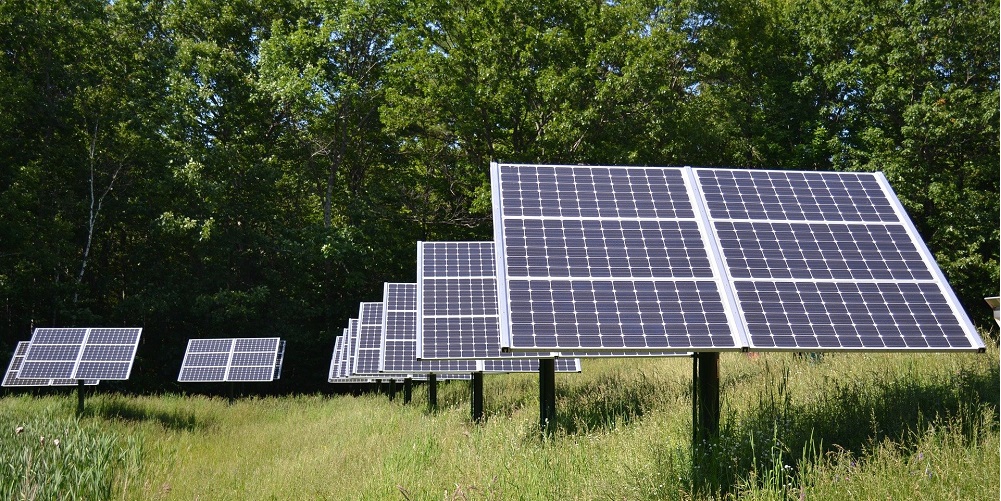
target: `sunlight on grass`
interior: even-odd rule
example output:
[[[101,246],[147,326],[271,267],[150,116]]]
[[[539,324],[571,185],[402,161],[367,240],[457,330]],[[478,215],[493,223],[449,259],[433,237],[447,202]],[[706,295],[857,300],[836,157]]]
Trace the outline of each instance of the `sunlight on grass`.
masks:
[[[88,412],[79,420],[73,416],[73,397],[6,397],[0,401],[0,443],[5,499],[41,499],[74,485],[81,498],[124,499],[681,499],[996,499],[998,491],[998,351],[993,344],[987,354],[828,354],[821,357],[796,357],[788,353],[721,356],[722,416],[720,437],[711,446],[709,459],[693,468],[707,479],[702,491],[692,492],[690,359],[584,360],[582,374],[560,374],[557,379],[558,419],[555,434],[543,438],[538,429],[538,378],[532,374],[485,377],[485,423],[471,424],[467,382],[440,383],[438,411],[426,409],[427,389],[417,385],[410,406],[374,393],[361,396],[303,396],[238,400],[174,395],[135,397],[99,393],[88,400]],[[64,442],[88,440],[87,454],[65,461],[38,446],[36,434],[67,437]],[[14,434],[17,425],[32,431],[30,435]]]

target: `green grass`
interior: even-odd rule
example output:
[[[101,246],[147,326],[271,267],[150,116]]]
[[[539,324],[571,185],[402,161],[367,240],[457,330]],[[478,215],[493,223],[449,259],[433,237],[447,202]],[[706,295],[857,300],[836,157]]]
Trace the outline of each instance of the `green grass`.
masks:
[[[75,397],[8,396],[0,400],[0,454],[2,499],[503,499],[998,499],[999,492],[998,350],[993,344],[986,354],[827,354],[818,361],[785,354],[721,355],[722,421],[720,435],[695,462],[702,488],[692,489],[690,359],[584,360],[582,374],[557,375],[558,417],[554,434],[544,438],[538,431],[538,379],[534,374],[485,377],[485,423],[470,423],[467,382],[439,383],[439,411],[428,413],[424,388],[416,387],[409,407],[381,396],[308,396],[236,400],[190,396],[129,397],[97,394],[88,399],[85,416],[74,418]],[[60,450],[38,444],[40,435],[63,437]]]

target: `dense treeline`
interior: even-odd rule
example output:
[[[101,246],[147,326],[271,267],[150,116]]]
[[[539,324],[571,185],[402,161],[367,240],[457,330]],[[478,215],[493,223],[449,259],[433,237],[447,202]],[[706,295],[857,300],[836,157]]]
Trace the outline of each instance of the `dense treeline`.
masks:
[[[884,171],[971,314],[986,327],[990,315],[980,298],[998,292],[999,10],[997,2],[810,0],[707,1],[597,0],[176,0],[5,0],[0,12],[0,353],[30,335],[30,326],[137,325],[146,328],[130,389],[171,389],[188,337],[281,335],[289,342],[282,388],[301,390],[323,389],[333,341],[363,300],[379,300],[383,281],[414,281],[416,240],[490,239],[489,160],[601,164],[723,166]]]

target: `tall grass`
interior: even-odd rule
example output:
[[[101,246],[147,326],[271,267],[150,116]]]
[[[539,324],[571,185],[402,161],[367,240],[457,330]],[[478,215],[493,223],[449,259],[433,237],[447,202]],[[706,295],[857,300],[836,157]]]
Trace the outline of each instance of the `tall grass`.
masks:
[[[75,422],[72,398],[6,398],[0,401],[0,426],[29,423],[111,437],[111,461],[93,457],[87,467],[111,473],[111,490],[75,495],[84,499],[624,499],[997,499],[999,490],[998,352],[995,345],[985,354],[835,354],[816,359],[780,354],[724,354],[721,358],[722,420],[718,438],[693,460],[691,442],[690,359],[585,360],[582,374],[557,375],[558,416],[554,434],[542,436],[538,427],[538,380],[536,374],[485,377],[485,422],[471,423],[468,382],[439,383],[437,411],[426,409],[426,388],[417,386],[410,406],[374,393],[358,396],[307,396],[238,400],[172,395],[153,397],[92,396],[85,417]],[[3,442],[3,461],[38,450],[38,429],[31,441]],[[5,490],[15,470],[24,478],[24,460],[4,472]],[[42,484],[17,481],[17,491],[2,491],[16,499],[26,486]]]
[[[128,489],[128,483],[140,476],[143,453],[142,438],[131,435],[119,435],[109,430],[104,430],[96,422],[82,422],[65,411],[65,406],[52,406],[40,413],[28,415],[18,413],[6,408],[0,409],[0,499],[10,500],[57,499],[112,499],[114,491],[123,492]]]

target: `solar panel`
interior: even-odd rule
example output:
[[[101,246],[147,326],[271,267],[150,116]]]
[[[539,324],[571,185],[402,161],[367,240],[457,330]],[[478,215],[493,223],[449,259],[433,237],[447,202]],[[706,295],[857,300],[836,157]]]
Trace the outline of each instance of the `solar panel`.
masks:
[[[142,328],[36,328],[33,334],[18,373],[18,377],[26,379],[121,380],[128,379],[133,364]]]
[[[21,341],[16,345],[14,353],[3,380],[2,386],[11,387],[50,386],[77,386],[79,381],[72,379],[35,378],[31,379],[18,377],[18,373],[28,350],[29,341]],[[85,380],[84,385],[97,385],[100,380]]]
[[[285,342],[275,336],[271,338],[232,338],[210,339],[190,339],[186,351],[178,378],[179,382],[268,382],[280,377]]]
[[[878,173],[807,172],[659,167],[597,167],[494,164],[492,168],[495,232],[497,243],[502,345],[513,350],[607,351],[665,349],[690,351],[763,350],[983,350],[983,344],[884,177]]]
[[[379,302],[364,302],[360,304],[357,328],[357,342],[354,349],[354,364],[351,374],[358,375],[370,375],[377,376],[379,372],[379,364],[381,347],[383,303]]]
[[[739,350],[744,344],[738,327],[727,306],[726,289],[691,194],[689,178],[683,168],[572,167],[516,165],[493,166],[495,236],[500,287],[502,345],[513,350],[552,349],[571,351],[640,351]]]
[[[534,372],[538,371],[538,360],[524,357],[493,360],[417,360],[417,284],[411,283],[386,283],[384,290],[384,325],[382,373],[471,373],[476,372],[493,373]],[[556,372],[580,372],[580,360],[573,358],[557,359]],[[494,298],[491,302],[494,306],[493,318],[496,323],[496,299],[495,290],[486,296]],[[496,327],[493,332],[496,336]]]
[[[476,361],[417,360],[417,283],[386,283],[384,287],[384,318],[383,355],[380,367],[380,372],[391,373],[411,373],[420,374],[452,372],[476,372]]]
[[[693,169],[705,202],[706,216],[728,273],[739,314],[747,327],[749,347],[756,350],[808,349],[829,350],[977,350],[984,345],[882,173],[856,172],[812,172]]]
[[[338,377],[338,370],[343,347],[344,336],[343,335],[336,338],[330,366],[328,373],[328,382],[331,382]]]

